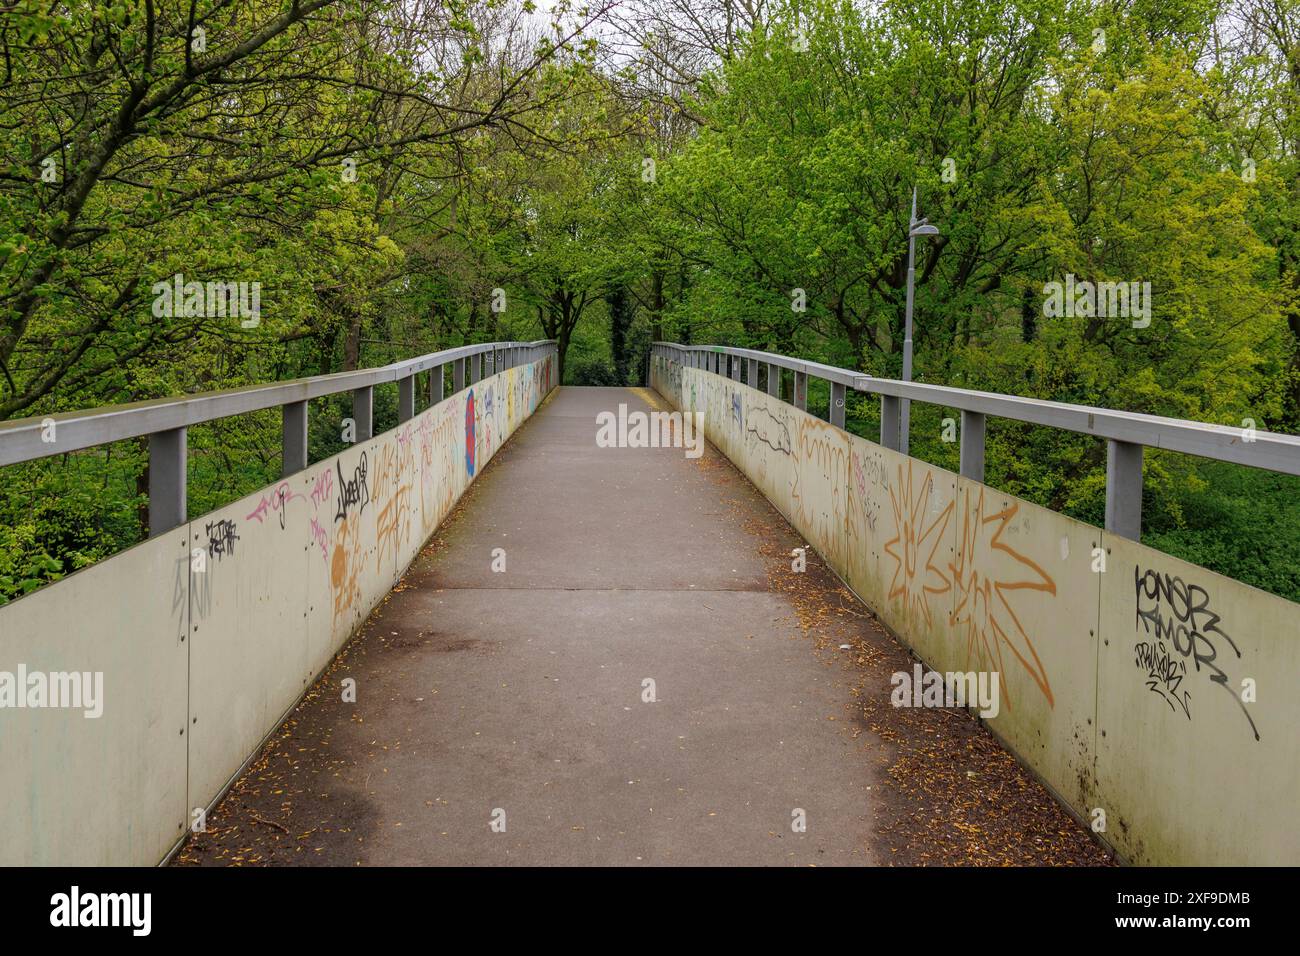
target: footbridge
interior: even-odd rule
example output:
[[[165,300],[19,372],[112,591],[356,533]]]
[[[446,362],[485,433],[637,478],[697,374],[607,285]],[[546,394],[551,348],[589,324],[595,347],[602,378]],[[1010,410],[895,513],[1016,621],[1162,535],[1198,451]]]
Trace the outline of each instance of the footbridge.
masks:
[[[0,608],[0,863],[89,865],[362,864],[775,864],[1011,863],[1294,864],[1299,861],[1300,606],[1141,545],[1142,456],[1149,446],[1300,475],[1300,438],[881,378],[765,352],[656,342],[648,359],[648,389],[557,389],[554,342],[501,342],[454,349],[377,369],[0,424],[0,466],[147,437],[150,539]],[[1107,443],[1106,527],[1094,528],[984,484],[984,424],[992,416],[1074,431]],[[283,479],[199,518],[187,514],[187,428],[223,417],[282,408]],[[908,455],[909,402],[936,404],[960,414],[960,468],[955,474]],[[324,461],[308,460],[308,401],[350,392],[353,445]],[[844,430],[849,393],[879,397],[879,441]],[[996,674],[996,698],[945,707],[944,690]],[[373,435],[374,389],[397,386],[398,426]],[[826,417],[808,413],[810,383],[828,394]]]

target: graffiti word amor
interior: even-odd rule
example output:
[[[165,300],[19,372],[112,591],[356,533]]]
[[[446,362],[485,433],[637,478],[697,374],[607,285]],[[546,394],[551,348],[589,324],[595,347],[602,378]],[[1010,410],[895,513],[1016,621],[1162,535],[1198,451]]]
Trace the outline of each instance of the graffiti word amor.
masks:
[[[1254,721],[1220,665],[1220,652],[1225,644],[1240,659],[1241,652],[1229,635],[1219,627],[1222,618],[1210,608],[1209,594],[1203,587],[1186,583],[1179,577],[1148,569],[1144,571],[1135,564],[1136,624],[1142,626],[1142,633],[1154,637],[1156,642],[1165,641],[1184,659],[1191,657],[1196,672],[1206,671],[1211,682],[1221,687],[1233,697],[1249,724],[1256,741],[1261,738]]]

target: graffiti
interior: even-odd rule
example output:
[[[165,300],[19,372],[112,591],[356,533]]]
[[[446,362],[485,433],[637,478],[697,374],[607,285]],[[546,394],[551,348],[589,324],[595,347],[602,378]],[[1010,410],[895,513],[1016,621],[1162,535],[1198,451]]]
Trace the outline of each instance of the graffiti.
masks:
[[[183,636],[186,630],[186,624],[183,611],[189,598],[189,591],[191,571],[191,559],[187,557],[181,557],[174,562],[175,569],[171,613],[176,616]]]
[[[425,463],[425,481],[422,485],[421,505],[423,518],[426,528],[431,528],[448,513],[454,501],[456,490],[455,476],[459,474],[462,466],[458,465],[456,456],[457,438],[457,421],[461,414],[456,399],[451,399],[438,409],[431,423],[427,450],[422,446],[422,455],[428,454]]]
[[[476,455],[476,418],[475,397],[472,388],[467,394],[465,412],[465,460],[467,475],[471,478],[475,475]]]
[[[396,489],[409,482],[410,474],[414,467],[414,445],[386,442],[376,449],[374,465],[370,472],[369,481],[369,501],[378,507],[391,496]]]
[[[376,539],[379,546],[377,554],[380,561],[388,553],[386,548],[390,546],[394,555],[409,535],[411,481],[414,468],[414,443],[408,442],[385,443],[377,449],[371,489],[372,501],[379,510],[376,519]]]
[[[883,457],[879,452],[869,450],[861,453],[856,445],[851,449],[850,464],[851,483],[850,490],[861,507],[857,510],[863,517],[870,533],[875,534],[880,513],[880,501],[867,489],[875,488],[885,491],[889,491],[889,475]]]
[[[1176,575],[1161,573],[1135,565],[1136,628],[1140,624],[1142,634],[1152,638],[1157,645],[1170,646],[1183,658],[1184,674],[1186,659],[1191,657],[1195,672],[1205,671],[1211,683],[1221,687],[1233,698],[1249,725],[1255,740],[1260,740],[1260,735],[1252,717],[1231,684],[1228,675],[1219,664],[1220,653],[1225,643],[1238,658],[1242,657],[1241,651],[1229,635],[1219,627],[1222,617],[1211,609],[1209,591],[1198,585],[1186,583]],[[1139,656],[1138,667],[1143,666]]]
[[[1146,671],[1146,687],[1164,699],[1173,711],[1177,702],[1185,716],[1190,719],[1190,692],[1178,690],[1186,674],[1186,661],[1174,661],[1163,641],[1158,640],[1154,642],[1140,642],[1135,645],[1135,663],[1138,668]]]
[[[679,404],[683,393],[683,368],[680,363],[672,362],[665,362],[659,357],[661,377],[666,372],[668,383],[667,387],[673,398],[677,399]]]
[[[240,538],[236,531],[235,521],[228,519],[220,519],[216,521],[206,523],[205,532],[208,537],[208,552],[210,557],[215,557],[219,560],[226,554],[233,556],[235,551],[235,544]]]
[[[314,482],[310,498],[314,508],[318,508],[320,504],[330,499],[333,495],[333,482],[334,472],[328,469],[323,469],[317,477]]]
[[[378,552],[381,557],[389,546],[395,553],[409,535],[410,501],[410,485],[404,485],[397,488],[390,499],[380,508],[376,521],[376,539],[379,546]]]
[[[174,566],[174,578],[172,604],[172,613],[176,618],[182,641],[188,629],[185,611],[188,605],[191,620],[205,620],[212,608],[212,583],[214,576],[209,568],[200,573],[194,570],[193,560],[190,555],[176,559]]]
[[[742,429],[744,420],[742,411],[741,398],[739,392],[732,392],[730,396],[730,402],[732,422],[737,429]]]
[[[334,519],[336,523],[347,518],[351,508],[356,507],[362,514],[370,499],[367,477],[368,463],[366,451],[361,451],[359,463],[355,468],[353,478],[349,481],[344,479],[340,460],[336,463],[339,484],[336,515]]]
[[[1054,698],[1046,670],[1016,608],[1022,592],[1037,592],[1056,597],[1056,581],[1035,562],[1002,540],[1014,523],[1021,503],[1013,501],[991,515],[983,487],[972,505],[973,492],[967,495],[956,558],[950,565],[957,592],[950,622],[956,636],[965,638],[968,664],[974,657],[980,669],[995,669],[1004,675],[1004,702],[1009,712],[1014,706],[1012,683],[1008,678],[1016,664],[1029,675],[1052,709]],[[1012,560],[1013,570],[993,576],[982,574],[980,568],[989,567],[998,553]]]
[[[536,383],[537,387],[534,391],[534,409],[536,402],[552,389],[553,360],[552,356],[547,355],[540,364],[538,377]]]
[[[889,470],[882,453],[875,450],[868,450],[861,455],[856,449],[853,454],[852,465],[854,479],[860,493],[865,493],[866,484],[873,484],[887,490],[890,485]]]
[[[744,411],[748,422],[747,433],[754,436],[757,441],[787,456],[792,452],[790,433],[785,421],[773,415],[767,408],[760,406],[751,406]]]
[[[354,522],[345,517],[337,527],[334,548],[330,564],[330,581],[333,597],[333,617],[335,621],[351,609],[361,596],[359,574],[364,553],[358,527]]]
[[[483,398],[481,410],[481,416],[484,452],[485,457],[489,457],[493,446],[493,419],[495,412],[494,389],[490,386],[483,390]]]
[[[321,548],[321,558],[324,558],[325,566],[329,568],[329,535],[326,535],[325,530],[315,518],[312,518],[312,540]]]
[[[419,461],[421,473],[422,484],[427,485],[435,479],[434,471],[433,444],[434,428],[433,415],[426,414],[419,419]]]
[[[839,531],[844,525],[848,463],[847,437],[839,429],[809,416],[801,416],[796,419],[798,466],[792,470],[791,498],[797,525],[815,540],[843,544]]]
[[[182,570],[188,571],[189,595],[189,605],[192,621],[196,616],[201,621],[207,618],[212,609],[213,601],[213,575],[210,568],[201,573],[194,572],[190,558],[179,559],[177,566],[178,575],[177,588],[182,586],[179,578]],[[173,597],[178,597],[180,592],[176,592]]]
[[[898,486],[889,488],[889,498],[894,524],[894,536],[885,543],[884,551],[895,563],[888,594],[890,600],[899,599],[906,610],[920,615],[928,626],[932,624],[930,597],[948,593],[953,585],[936,560],[936,554],[944,539],[944,533],[949,523],[954,505],[951,501],[935,515],[934,478],[928,468],[922,478],[914,475],[913,460],[908,459],[906,464],[898,464]]]
[[[285,529],[286,525],[285,514],[285,507],[288,502],[297,499],[305,499],[303,495],[291,492],[289,482],[285,481],[267,495],[263,496],[257,508],[251,513],[245,517],[245,521],[255,519],[262,524],[268,510],[278,513],[281,530]]]

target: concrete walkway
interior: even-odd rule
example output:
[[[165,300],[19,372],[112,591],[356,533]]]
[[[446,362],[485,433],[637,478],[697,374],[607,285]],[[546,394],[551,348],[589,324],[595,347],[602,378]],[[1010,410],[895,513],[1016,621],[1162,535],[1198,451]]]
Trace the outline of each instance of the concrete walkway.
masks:
[[[596,415],[623,402],[645,411],[657,397],[640,389],[560,389],[499,453],[407,575],[212,816],[209,831],[184,848],[181,863],[388,864],[845,865],[891,862],[875,835],[880,785],[891,751],[864,723],[861,689],[840,642],[859,642],[841,622],[810,635],[801,589],[779,583],[795,536],[761,496],[711,447],[696,461],[676,449],[603,449],[595,444]],[[846,626],[889,640],[858,608]],[[338,688],[346,676],[357,680],[357,701],[344,703]],[[885,700],[889,690],[877,678],[869,691]],[[791,828],[801,810],[807,831]],[[492,569],[503,552],[505,571]]]

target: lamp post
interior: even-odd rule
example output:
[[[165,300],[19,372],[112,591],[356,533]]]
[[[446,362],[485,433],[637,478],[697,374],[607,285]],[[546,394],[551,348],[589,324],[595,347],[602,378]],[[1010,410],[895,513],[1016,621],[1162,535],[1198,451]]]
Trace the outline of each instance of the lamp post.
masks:
[[[913,328],[913,314],[915,261],[915,240],[917,236],[939,236],[939,229],[924,218],[918,220],[916,216],[917,198],[917,190],[914,186],[909,224],[908,245],[908,260],[903,361],[902,380],[909,383],[912,379]],[[901,402],[900,427],[900,442],[899,447],[903,454],[909,454],[910,422],[910,400],[904,397]]]

